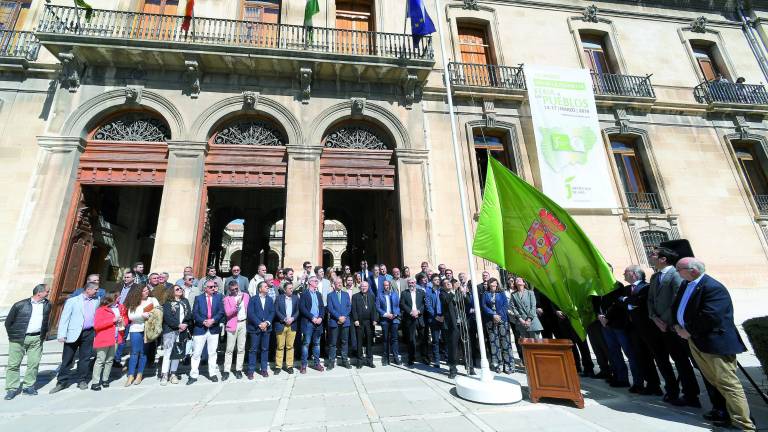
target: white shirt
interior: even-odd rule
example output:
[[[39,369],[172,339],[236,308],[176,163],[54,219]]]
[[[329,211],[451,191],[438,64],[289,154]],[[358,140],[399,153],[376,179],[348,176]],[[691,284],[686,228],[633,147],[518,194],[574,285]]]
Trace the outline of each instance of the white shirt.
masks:
[[[41,301],[37,302],[31,299],[32,311],[28,325],[26,330],[26,334],[37,333],[41,331],[43,318],[43,313],[45,301]]]
[[[247,317],[247,312],[244,306],[244,304],[242,300],[242,294],[238,294],[241,296],[241,300],[239,306],[238,305],[237,317],[238,321],[242,321],[246,319]]]
[[[285,298],[286,318],[291,317],[292,315],[292,295],[291,297],[285,296]]]
[[[263,296],[259,295],[260,300],[261,304],[262,310],[266,308],[265,307],[266,296]]]
[[[384,295],[386,303],[386,311],[388,314],[391,313],[391,308],[390,304],[391,300],[389,295],[390,294],[386,293]]]
[[[260,281],[265,281],[264,277],[263,279],[259,274],[256,274],[252,279],[249,284],[248,291],[251,297],[255,297],[255,296],[259,295],[257,287]]]
[[[415,289],[411,291],[410,292],[412,300],[412,310],[417,312],[417,313],[419,312],[417,308],[416,307],[417,303],[416,298],[416,291]]]

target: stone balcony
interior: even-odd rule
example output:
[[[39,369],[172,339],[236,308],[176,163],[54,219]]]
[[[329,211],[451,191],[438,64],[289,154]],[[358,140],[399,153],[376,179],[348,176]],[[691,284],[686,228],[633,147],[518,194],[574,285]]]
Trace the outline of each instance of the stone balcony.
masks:
[[[339,29],[253,22],[215,18],[195,17],[188,32],[182,30],[183,16],[164,15],[94,9],[92,18],[86,22],[81,10],[72,7],[47,5],[35,34],[47,49],[60,58],[62,53],[71,54],[81,63],[131,68],[139,66],[145,69],[186,70],[192,60],[202,71],[251,75],[293,76],[307,68],[311,68],[313,78],[379,82],[400,82],[405,79],[424,81],[435,63],[431,37],[423,37],[416,44],[410,34],[354,31]]]
[[[709,111],[740,112],[759,112],[764,114],[768,114],[768,92],[762,84],[754,85],[756,84],[735,83],[724,81],[704,81],[694,88],[694,97],[698,103],[707,104]]]
[[[639,76],[620,74],[597,73],[591,72],[596,103],[601,106],[610,106],[616,104],[620,104],[626,106],[649,107],[656,101],[656,96],[650,79],[651,75]]]
[[[478,64],[450,62],[448,68],[450,80],[454,93],[458,96],[484,94],[492,94],[497,98],[503,98],[523,100],[527,95],[524,71],[522,65],[516,66],[505,66],[486,64]]]
[[[0,30],[0,68],[9,69],[26,69],[30,62],[37,60],[40,47],[40,43],[32,32]]]

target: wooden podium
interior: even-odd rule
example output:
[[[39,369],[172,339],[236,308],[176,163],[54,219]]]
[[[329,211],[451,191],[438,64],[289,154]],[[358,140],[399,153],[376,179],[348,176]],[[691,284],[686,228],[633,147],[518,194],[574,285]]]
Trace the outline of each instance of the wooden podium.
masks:
[[[548,397],[572,400],[578,408],[584,408],[584,400],[580,390],[580,382],[572,351],[572,341],[565,339],[541,339],[521,338],[520,342],[523,352],[527,374],[531,402],[536,403],[543,397]]]

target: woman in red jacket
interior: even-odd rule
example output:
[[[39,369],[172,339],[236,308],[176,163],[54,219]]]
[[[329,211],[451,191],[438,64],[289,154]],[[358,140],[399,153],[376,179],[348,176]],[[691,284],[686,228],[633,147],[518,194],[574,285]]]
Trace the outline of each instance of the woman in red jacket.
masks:
[[[98,391],[103,387],[109,387],[109,379],[117,343],[122,343],[125,327],[128,321],[126,309],[123,305],[116,302],[118,295],[113,293],[102,298],[94,316],[94,350],[96,354],[96,359],[93,370],[91,390]]]

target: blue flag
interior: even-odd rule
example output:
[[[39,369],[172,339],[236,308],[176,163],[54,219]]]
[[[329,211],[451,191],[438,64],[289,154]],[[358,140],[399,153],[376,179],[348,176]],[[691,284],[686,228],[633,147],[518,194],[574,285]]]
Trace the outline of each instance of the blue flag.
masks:
[[[414,45],[417,45],[422,36],[429,35],[436,32],[434,24],[428,14],[423,0],[408,0],[408,16],[411,22],[411,27],[414,43]]]

